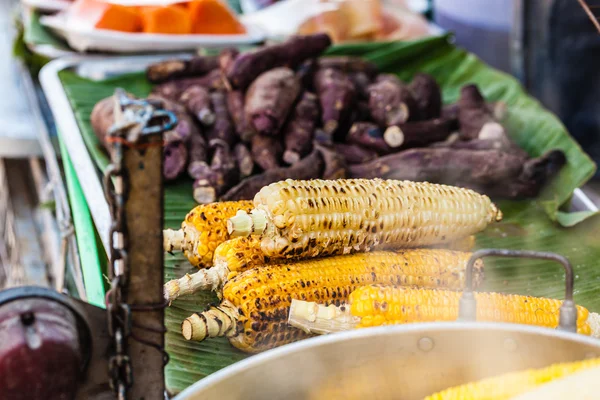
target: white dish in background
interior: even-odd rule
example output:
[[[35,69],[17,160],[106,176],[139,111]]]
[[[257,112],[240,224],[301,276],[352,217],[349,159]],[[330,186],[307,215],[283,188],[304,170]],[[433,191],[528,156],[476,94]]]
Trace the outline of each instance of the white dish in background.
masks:
[[[64,0],[21,0],[24,5],[34,9],[49,13],[58,12],[65,10],[72,4],[72,1]]]
[[[41,17],[40,22],[67,41],[70,47],[80,52],[93,50],[120,53],[130,53],[151,52],[192,50],[202,47],[218,47],[243,45],[255,43],[265,40],[265,34],[261,30],[254,26],[246,24],[247,33],[242,35],[218,35],[192,34],[188,35],[132,33],[98,29],[78,24],[68,23],[65,13]]]

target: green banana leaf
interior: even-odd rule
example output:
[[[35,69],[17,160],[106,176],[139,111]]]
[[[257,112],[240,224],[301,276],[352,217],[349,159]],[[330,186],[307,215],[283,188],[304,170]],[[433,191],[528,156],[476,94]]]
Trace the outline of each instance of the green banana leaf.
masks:
[[[514,79],[487,66],[473,56],[450,44],[447,37],[438,37],[415,42],[382,43],[338,46],[331,49],[330,54],[360,55],[374,61],[385,71],[395,73],[407,80],[419,70],[433,74],[442,85],[445,102],[452,102],[457,99],[461,86],[468,83],[477,83],[490,101],[505,101],[509,106],[509,114],[505,123],[515,141],[534,157],[554,148],[560,148],[567,154],[568,163],[557,177],[547,185],[539,199],[519,202],[502,201],[498,204],[506,216],[504,221],[489,228],[478,236],[476,246],[554,251],[567,256],[573,264],[576,274],[576,302],[600,312],[600,269],[595,266],[600,257],[600,243],[595,239],[600,232],[600,218],[591,218],[581,222],[585,218],[558,214],[558,207],[569,199],[573,191],[591,177],[595,170],[594,164],[568,134],[558,119],[527,95]],[[179,333],[181,321],[194,312],[203,311],[207,305],[218,300],[211,294],[203,293],[178,300],[167,310],[165,318],[167,327],[166,346],[171,358],[166,370],[167,387],[170,392],[177,393],[201,378],[246,357],[229,345],[226,339],[214,339],[201,343],[186,342]],[[506,292],[545,296],[562,297],[564,290],[564,275],[560,266],[543,261],[517,260],[490,260],[486,265],[485,289]],[[95,82],[80,78],[70,72],[61,72],[60,77],[66,89],[90,153],[101,170],[109,163],[90,126],[89,115],[94,105],[98,100],[111,95],[116,87],[121,87],[138,96],[146,96],[151,88],[141,73],[118,77],[100,82]],[[191,196],[191,182],[186,178],[165,187],[165,227],[177,228],[186,214],[195,204]],[[167,255],[165,262],[165,279],[172,279],[194,271],[187,261],[180,255]],[[556,217],[569,224],[579,222],[576,226],[568,229],[555,222]]]

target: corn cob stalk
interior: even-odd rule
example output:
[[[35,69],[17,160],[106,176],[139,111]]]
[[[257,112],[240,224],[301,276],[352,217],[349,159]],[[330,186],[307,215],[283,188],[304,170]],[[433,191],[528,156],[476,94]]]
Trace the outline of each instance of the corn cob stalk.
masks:
[[[236,276],[224,285],[221,304],[202,313],[194,314],[182,323],[182,334],[188,340],[202,341],[208,337],[227,336],[235,347],[247,352],[257,352],[310,336],[304,332],[288,327],[287,318],[292,299],[321,302],[327,304],[341,304],[355,288],[367,284],[412,285],[458,289],[463,288],[465,268],[471,254],[446,250],[421,249],[390,252],[359,253],[351,255],[317,259],[310,259],[292,263],[274,264],[248,270]],[[479,260],[475,266],[475,285],[483,281],[482,264]]]
[[[349,295],[349,302],[340,306],[329,306],[297,301],[292,302],[289,319],[290,324],[311,333],[326,333],[357,328],[417,322],[454,321],[458,318],[459,302],[462,293],[456,291],[420,288],[402,287],[366,286],[357,289]],[[558,326],[559,311],[562,301],[554,299],[481,292],[475,294],[477,305],[477,320],[484,321],[506,322],[549,327],[554,328]],[[582,334],[598,336],[600,331],[592,329],[598,319],[598,314],[590,313],[585,307],[577,306],[578,317],[577,324],[577,331]],[[592,319],[592,325],[587,321]]]
[[[239,210],[250,211],[254,204],[250,201],[235,201],[206,204],[197,206],[187,214],[180,230],[167,229],[163,231],[164,243],[164,248],[166,252],[182,251],[191,264],[199,268],[204,268],[212,265],[213,252],[219,244],[229,239],[227,231],[227,220],[235,215]]]
[[[213,267],[201,270],[192,274],[187,274],[182,278],[169,281],[164,286],[164,291],[165,299],[170,302],[181,296],[195,293],[202,290],[209,290],[218,291],[226,281],[230,279],[238,273],[268,263],[269,259],[264,256],[260,248],[260,240],[256,237],[241,237],[228,240],[220,244],[215,250],[213,260]]]
[[[540,369],[532,369],[504,374],[499,376],[484,379],[480,381],[450,388],[439,392],[425,398],[425,400],[473,400],[477,399],[496,400],[506,400],[514,396],[532,389],[551,381],[567,376],[576,372],[595,367],[600,366],[600,358],[586,360],[566,363],[554,364],[548,367]]]
[[[481,231],[490,223],[501,219],[501,213],[487,196],[480,195],[473,191],[444,185],[416,182],[373,179],[349,179],[343,180],[282,181],[262,188],[253,201],[255,208],[250,215],[242,211],[228,221],[228,231],[233,236],[262,235],[261,247],[265,254],[274,258],[305,258],[370,250],[373,246],[419,247],[450,242]]]

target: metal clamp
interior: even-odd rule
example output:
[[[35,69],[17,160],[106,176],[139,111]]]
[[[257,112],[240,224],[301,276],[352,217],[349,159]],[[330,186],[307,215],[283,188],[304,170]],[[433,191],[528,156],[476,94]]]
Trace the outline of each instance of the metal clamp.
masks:
[[[474,321],[476,318],[476,300],[473,291],[473,270],[475,262],[479,259],[489,256],[539,259],[554,261],[561,264],[565,271],[565,299],[560,307],[559,316],[559,324],[557,329],[569,332],[577,332],[577,310],[573,298],[573,289],[574,283],[573,270],[569,261],[566,257],[550,252],[545,252],[522,250],[490,249],[481,249],[473,253],[467,264],[466,273],[465,289],[459,303],[459,321]]]

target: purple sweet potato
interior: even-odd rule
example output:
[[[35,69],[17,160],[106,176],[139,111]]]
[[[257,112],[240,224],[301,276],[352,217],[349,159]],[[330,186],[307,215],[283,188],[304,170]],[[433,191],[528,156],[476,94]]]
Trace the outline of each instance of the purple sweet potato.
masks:
[[[318,59],[318,67],[322,69],[331,68],[339,70],[345,73],[365,73],[369,78],[373,78],[378,72],[378,67],[372,62],[359,57],[349,56],[329,56],[327,57],[322,57]]]
[[[476,150],[494,150],[508,152],[521,157],[526,158],[527,154],[525,151],[512,142],[508,142],[504,140],[486,139],[475,139],[466,141],[458,140],[448,140],[441,142],[434,143],[429,147],[442,147],[455,149]]]
[[[315,149],[312,153],[294,165],[287,167],[281,167],[267,170],[260,174],[254,175],[242,180],[240,183],[232,188],[220,198],[222,201],[245,200],[253,199],[254,197],[263,187],[272,183],[287,179],[294,179],[301,180],[321,178],[324,168],[324,161],[320,152]]]
[[[229,113],[234,124],[237,135],[244,142],[249,143],[254,135],[254,131],[247,122],[244,112],[244,94],[240,91],[235,90],[227,92],[227,104]]]
[[[242,179],[252,174],[254,167],[254,161],[252,157],[251,153],[247,146],[243,143],[237,143],[234,148],[234,155],[240,172],[240,176]]]
[[[417,73],[414,77],[410,84],[408,86],[416,103],[416,113],[414,120],[423,121],[438,118],[441,116],[442,106],[442,97],[439,85],[433,77],[424,73]]]
[[[152,91],[152,94],[174,101],[178,100],[181,94],[189,87],[199,85],[203,86],[204,78],[187,78],[185,79],[179,79],[166,82],[155,86]]]
[[[249,87],[245,99],[245,117],[257,133],[264,135],[278,135],[285,121],[300,92],[300,82],[292,70],[288,68],[280,67],[268,71],[260,75]]]
[[[283,147],[280,138],[276,137],[268,136],[258,134],[253,136],[251,143],[251,151],[254,162],[264,170],[269,170],[280,166],[283,153]]]
[[[334,143],[333,139],[333,135],[324,131],[324,130],[320,128],[316,128],[314,132],[314,142],[315,142],[330,146]]]
[[[351,178],[375,178],[420,181],[449,184],[462,187],[467,187],[494,196],[508,198],[520,198],[536,196],[547,179],[558,171],[565,161],[564,154],[559,151],[553,151],[541,157],[529,160],[520,155],[494,150],[474,150],[441,148],[416,148],[379,158],[368,163],[349,166],[349,173]]]
[[[171,80],[186,77],[195,77],[204,75],[214,69],[219,67],[218,58],[214,56],[197,56],[188,60],[178,59],[167,60],[152,64],[146,68],[146,75],[149,81],[153,83],[160,83]]]
[[[501,101],[496,102],[487,102],[486,107],[488,110],[497,121],[502,121],[506,116],[508,112],[507,105]],[[442,118],[453,119],[459,120],[458,119],[459,108],[458,103],[454,103],[447,105],[443,106],[441,114]]]
[[[475,151],[459,149],[435,148],[418,148],[407,150],[394,154],[379,158],[366,164],[349,166],[350,174],[352,178],[376,178],[434,182],[454,185],[458,182],[480,185],[502,182],[508,178],[518,176],[526,160],[521,157],[516,157],[511,154],[493,150]]]
[[[221,71],[228,71],[232,66],[235,60],[240,54],[239,50],[235,48],[226,48],[219,53],[218,58],[219,67]]]
[[[297,69],[296,74],[300,82],[302,87],[306,90],[313,91],[313,86],[314,75],[317,70],[317,59],[311,59],[302,63]]]
[[[322,54],[332,43],[331,39],[328,34],[324,33],[315,33],[317,34],[292,36],[280,45],[281,57],[284,65],[294,69],[300,65],[306,60],[315,58]]]
[[[220,69],[215,69],[210,72],[202,77],[198,81],[197,83],[211,91],[214,90],[227,90],[229,89]]]
[[[377,78],[376,82],[368,87],[369,101],[369,106],[372,118],[382,129],[392,125],[398,125],[406,122],[412,117],[416,107],[416,102],[407,86],[402,83],[393,75],[382,74]]]
[[[462,88],[458,104],[459,111],[458,116],[461,137],[463,140],[480,139],[496,139],[502,137],[509,138],[503,126],[496,121],[493,115],[489,110],[483,97],[476,85],[467,85]]]
[[[356,90],[357,96],[360,100],[369,100],[369,94],[368,90],[369,86],[373,83],[370,77],[366,73],[362,72],[353,72],[348,75],[354,86]]]
[[[222,194],[238,182],[239,178],[239,172],[235,158],[228,144],[221,140],[216,139],[211,143],[215,150],[212,159],[211,164],[209,168],[203,167],[198,169],[199,176],[194,183],[194,192],[193,190],[194,199],[199,203],[207,203],[215,201],[218,196]]]
[[[215,121],[215,114],[212,109],[209,91],[205,87],[198,85],[190,87],[183,92],[179,98],[179,102],[184,105],[190,114],[194,115],[199,122],[205,126],[211,126]]]
[[[285,149],[283,156],[283,160],[288,164],[294,164],[312,151],[312,144],[315,127],[318,121],[319,115],[319,106],[317,97],[313,94],[305,91],[300,100],[294,109],[287,123],[283,129],[283,133]]]
[[[204,165],[198,164],[194,170],[195,174],[198,178],[194,181],[193,188],[193,197],[196,202],[200,204],[206,204],[215,202],[217,199],[217,193],[215,187],[215,182],[223,179],[220,173],[212,170],[208,165]]]
[[[348,134],[346,139],[347,139],[348,144],[353,144],[376,152],[381,155],[390,154],[396,150],[385,142],[382,130],[375,124],[367,122],[358,122],[353,125]]]
[[[379,156],[375,151],[369,150],[361,146],[353,144],[335,143],[334,146],[335,151],[342,156],[345,160],[347,164],[359,164],[366,163],[377,158]]]
[[[105,138],[114,123],[114,100],[112,96],[101,100],[97,103],[95,105],[90,116],[92,128],[96,136],[104,148],[108,150],[106,143]]]
[[[216,139],[224,141],[231,149],[233,147],[237,140],[233,123],[230,117],[227,105],[226,97],[226,93],[222,91],[216,91],[211,93],[210,94],[210,102],[215,115],[215,121],[206,131],[206,138],[209,143],[209,148],[211,142]]]
[[[368,103],[368,101],[358,101],[353,111],[353,114],[354,122],[369,122],[372,120]]]
[[[428,145],[428,144],[445,140],[452,132],[453,121],[448,119],[438,118],[433,120],[411,122],[407,122],[403,124],[388,127],[383,135],[384,140],[390,147],[395,148],[402,147],[403,149],[411,147],[416,147]]]
[[[194,179],[198,179],[202,174],[203,169],[208,166],[208,145],[204,137],[200,134],[195,134],[190,138],[189,145],[189,162],[187,170],[190,177]]]
[[[307,59],[315,58],[331,45],[331,40],[327,34],[319,33],[318,34],[303,36],[294,36],[282,43],[264,47],[238,55],[232,63],[226,63],[224,71],[227,78],[230,83],[234,88],[243,89],[247,88],[258,76],[265,72],[274,68],[286,66],[294,69]]]
[[[199,85],[210,91],[215,90],[226,90],[224,80],[219,69],[214,69],[205,75],[200,77],[177,79],[168,81],[157,85],[153,88],[152,93],[164,98],[174,101],[178,100],[183,92],[190,87]]]
[[[319,98],[322,112],[321,118],[323,125],[323,130],[327,133],[332,135],[336,133],[339,127],[347,123],[350,117],[356,98],[356,92],[353,84],[347,75],[335,69],[329,68],[318,70],[314,78],[314,87]]]
[[[184,143],[179,141],[173,141],[165,145],[163,151],[163,177],[168,181],[175,179],[185,170],[188,158],[188,154],[187,149]]]
[[[319,151],[324,161],[324,168],[322,176],[322,179],[330,180],[337,179],[342,179],[346,178],[347,165],[345,160],[343,156],[337,153],[333,147],[326,146],[322,144],[316,142],[314,145],[317,151]]]

